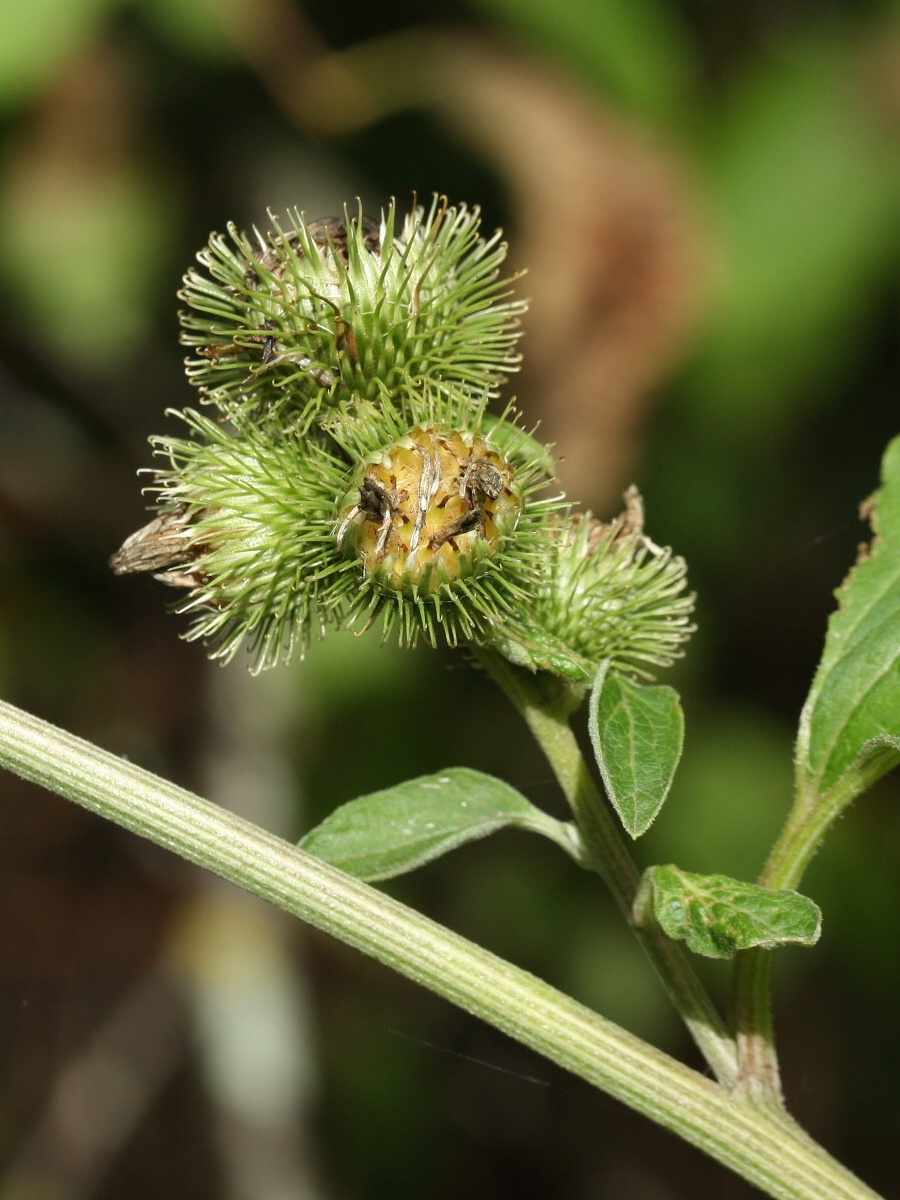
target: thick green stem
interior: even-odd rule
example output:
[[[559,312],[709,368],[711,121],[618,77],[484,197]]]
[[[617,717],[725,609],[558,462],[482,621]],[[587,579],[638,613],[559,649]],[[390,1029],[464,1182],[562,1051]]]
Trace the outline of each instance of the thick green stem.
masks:
[[[811,793],[811,786],[801,779],[797,786],[797,799],[782,831],[772,849],[759,878],[760,883],[773,888],[790,888],[797,887],[829,828],[859,793],[856,778],[849,775],[828,792],[822,795]]]
[[[741,1092],[768,1103],[781,1103],[780,1077],[771,1010],[772,951],[754,948],[739,955],[735,971],[733,993],[733,1016],[737,1039],[739,1070],[737,1086]],[[857,794],[854,778],[850,777],[826,795],[819,797],[798,769],[795,803],[758,879],[761,885],[775,889],[796,887],[830,826]]]
[[[632,908],[641,873],[625,845],[618,828],[589,771],[563,708],[545,700],[539,681],[490,651],[479,651],[479,660],[518,708],[549,761],[569,803],[586,844],[592,866],[600,874],[627,920],[632,923]],[[737,1079],[737,1055],[735,1042],[681,948],[654,923],[644,927],[634,926],[635,932],[691,1034],[720,1083],[729,1088]]]
[[[728,1096],[721,1087],[615,1026],[528,973],[505,962],[379,892],[233,815],[47,723],[0,702],[0,764],[208,869],[367,953],[505,1032],[694,1144],[777,1200],[877,1200],[876,1195],[779,1113]]]

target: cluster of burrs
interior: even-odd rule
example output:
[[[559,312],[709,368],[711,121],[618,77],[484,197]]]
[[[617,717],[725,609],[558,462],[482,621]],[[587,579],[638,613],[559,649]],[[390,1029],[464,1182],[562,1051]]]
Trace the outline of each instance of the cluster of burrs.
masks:
[[[385,638],[395,631],[403,645],[472,643],[494,647],[522,665],[585,683],[605,658],[638,673],[669,662],[691,630],[684,564],[644,536],[638,496],[632,494],[624,515],[608,525],[571,511],[553,491],[554,461],[547,448],[525,429],[512,405],[495,416],[488,409],[519,360],[516,348],[524,305],[499,271],[507,251],[499,236],[481,237],[478,211],[436,200],[399,221],[393,203],[378,224],[360,213],[307,222],[296,211],[264,233],[213,235],[183,282],[182,342],[191,348],[186,370],[209,413],[188,409],[172,414],[187,425],[187,436],[150,439],[163,464],[154,470],[155,519],[127,539],[110,563],[117,574],[143,571],[184,592],[176,610],[192,615],[186,637],[209,642],[213,656],[227,662],[246,643],[256,670],[296,656],[330,627],[379,625]]]

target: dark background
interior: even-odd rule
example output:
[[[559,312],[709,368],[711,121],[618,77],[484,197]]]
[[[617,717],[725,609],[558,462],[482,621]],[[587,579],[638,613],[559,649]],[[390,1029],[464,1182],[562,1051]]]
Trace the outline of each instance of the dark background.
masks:
[[[345,635],[313,647],[307,662],[257,678],[208,664],[152,581],[113,579],[106,558],[145,517],[135,470],[151,462],[146,436],[166,429],[163,409],[194,401],[181,369],[175,294],[182,273],[212,228],[266,223],[266,207],[327,216],[360,195],[369,211],[437,192],[482,208],[488,231],[502,224],[531,305],[514,393],[558,449],[567,494],[609,516],[632,480],[644,491],[650,536],[688,558],[701,629],[673,675],[688,714],[685,758],[666,811],[638,849],[641,860],[753,877],[790,802],[792,739],[838,585],[865,534],[856,505],[875,488],[883,445],[897,432],[900,133],[900,10],[896,3],[705,3],[693,0],[481,0],[430,5],[218,0],[50,0],[20,5],[0,48],[0,689],[4,697],[293,837],[352,795],[452,764],[495,771],[556,813],[560,802],[544,763],[526,747],[516,716],[457,653],[400,652]],[[741,1200],[752,1189],[663,1132],[408,983],[64,802],[6,776],[0,780],[0,1195],[111,1199],[489,1197],[493,1200]],[[898,1194],[900,825],[891,778],[847,815],[805,881],[826,916],[819,947],[778,953],[775,1014],[790,1106],[814,1135],[885,1195]],[[538,840],[511,833],[461,850],[390,890],[692,1063],[696,1056],[601,889]],[[700,963],[724,1002],[726,970]]]

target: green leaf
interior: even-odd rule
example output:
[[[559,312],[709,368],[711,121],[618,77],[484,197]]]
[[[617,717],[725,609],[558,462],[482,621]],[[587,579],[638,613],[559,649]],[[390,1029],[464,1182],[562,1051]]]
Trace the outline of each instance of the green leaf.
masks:
[[[882,466],[883,487],[866,506],[875,536],[868,552],[862,555],[837,593],[838,608],[830,620],[822,658],[801,716],[797,750],[799,779],[808,793],[821,795],[840,782],[847,802],[900,762],[900,437],[889,444]]]
[[[817,905],[808,898],[790,889],[774,890],[721,875],[700,875],[684,871],[674,866],[654,866],[645,871],[635,904],[635,919],[638,924],[645,924],[650,912],[669,938],[685,941],[689,949],[708,958],[730,958],[738,951],[755,947],[772,948],[787,943],[814,944],[820,936],[821,914]]]
[[[576,836],[573,827],[544,814],[513,788],[492,776],[465,768],[452,768],[434,775],[423,776],[345,803],[305,836],[299,844],[310,853],[366,881],[383,880],[408,872],[467,842],[485,837],[503,827],[514,826],[545,834],[577,858]]]
[[[647,831],[665,801],[683,749],[683,714],[678,694],[672,687],[639,685],[610,668],[608,661],[599,669],[590,698],[589,729],[595,755],[608,796],[628,833],[635,839]]]
[[[559,638],[537,624],[515,623],[511,622],[507,625],[500,624],[491,630],[489,646],[517,666],[534,673],[549,672],[573,684],[580,684],[583,689],[592,678],[594,664],[567,645]]]

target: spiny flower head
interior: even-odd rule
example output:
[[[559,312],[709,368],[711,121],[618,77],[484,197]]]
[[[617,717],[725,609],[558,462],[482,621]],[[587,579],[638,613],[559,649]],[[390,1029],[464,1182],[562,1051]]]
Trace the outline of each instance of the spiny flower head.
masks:
[[[527,608],[499,632],[497,648],[513,661],[532,670],[547,670],[578,683],[590,683],[602,661],[610,660],[614,668],[639,677],[650,678],[652,667],[667,667],[682,653],[682,646],[694,630],[691,620],[695,597],[686,591],[686,566],[683,559],[654,544],[643,532],[643,502],[634,486],[625,493],[626,509],[610,523],[601,522],[588,513],[570,513],[552,518],[554,529],[544,587],[534,593]]]
[[[373,427],[347,418],[343,444],[370,447],[360,462],[352,463],[337,440],[311,448],[309,438],[291,428],[275,439],[266,428],[236,430],[189,410],[177,415],[187,423],[191,437],[154,437],[155,451],[166,463],[155,471],[158,516],[127,540],[111,561],[115,572],[152,571],[157,579],[187,592],[176,610],[194,617],[186,637],[211,642],[213,656],[227,662],[246,643],[257,670],[303,654],[312,636],[323,636],[325,629],[383,620],[384,637],[395,632],[403,644],[488,640],[495,625],[511,616],[540,582],[546,559],[547,516],[560,502],[536,494],[548,481],[543,466],[521,455],[530,440],[509,413],[491,426],[514,449],[504,452],[481,429],[479,413],[465,431],[422,423],[402,431],[398,410],[388,419],[390,442],[375,448]]]
[[[471,396],[475,405],[495,390],[520,361],[515,349],[524,302],[510,298],[508,281],[499,274],[507,250],[497,234],[486,240],[479,234],[479,212],[435,198],[428,212],[418,207],[399,224],[394,202],[378,223],[360,213],[308,222],[295,210],[283,222],[270,214],[271,230],[248,237],[230,225],[228,237],[215,233],[198,257],[202,269],[188,271],[180,297],[190,307],[181,314],[184,343],[194,350],[187,362],[187,374],[206,399],[230,415],[275,413],[308,429],[324,410],[354,403],[361,398],[376,401],[408,386]]]
[[[550,513],[560,511],[561,497],[545,494],[553,476],[548,473],[543,449],[529,453],[535,442],[518,424],[512,410],[488,423],[482,410],[469,415],[468,424],[421,420],[358,456],[358,465],[338,506],[337,543],[351,569],[335,579],[332,591],[346,609],[350,625],[382,618],[386,635],[395,629],[402,644],[414,644],[420,637],[430,644],[490,641],[494,630],[511,617],[541,583],[546,567]]]
[[[151,439],[155,452],[166,464],[153,470],[157,517],[127,540],[110,562],[116,574],[150,570],[159,581],[187,591],[174,608],[194,618],[185,638],[210,643],[211,656],[227,663],[244,643],[251,653],[254,669],[261,669],[303,653],[312,632],[324,633],[324,615],[319,611],[317,581],[327,567],[337,490],[343,485],[346,465],[320,448],[312,455],[302,437],[287,429],[279,439],[236,431],[191,409],[173,414],[188,425],[188,437],[158,436]]]

